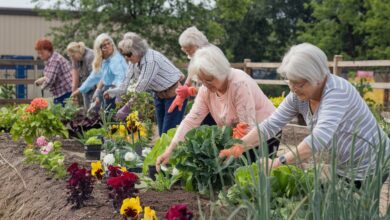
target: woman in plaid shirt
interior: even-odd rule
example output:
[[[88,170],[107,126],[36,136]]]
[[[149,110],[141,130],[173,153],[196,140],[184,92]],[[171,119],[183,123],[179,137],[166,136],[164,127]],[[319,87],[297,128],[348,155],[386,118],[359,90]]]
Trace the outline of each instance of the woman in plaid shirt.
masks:
[[[45,62],[44,72],[44,76],[35,81],[36,86],[41,86],[41,89],[48,89],[53,94],[54,98],[54,104],[60,104],[64,105],[64,100],[70,97],[71,93],[72,80],[70,63],[61,55],[53,50],[53,46],[50,40],[45,38],[41,38],[36,42],[35,46],[35,50],[37,51],[39,58]]]

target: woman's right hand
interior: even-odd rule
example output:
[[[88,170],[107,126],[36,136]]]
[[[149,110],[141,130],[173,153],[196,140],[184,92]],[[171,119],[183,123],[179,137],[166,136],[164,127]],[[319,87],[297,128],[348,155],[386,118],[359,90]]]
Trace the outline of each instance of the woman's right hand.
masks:
[[[159,173],[160,172],[161,164],[167,164],[172,153],[172,151],[168,149],[166,149],[164,153],[159,156],[156,161],[156,169]]]

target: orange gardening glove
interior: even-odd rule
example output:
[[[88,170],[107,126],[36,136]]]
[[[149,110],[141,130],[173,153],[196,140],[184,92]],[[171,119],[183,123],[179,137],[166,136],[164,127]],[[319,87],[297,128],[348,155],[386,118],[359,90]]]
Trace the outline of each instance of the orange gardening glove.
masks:
[[[178,88],[176,90],[176,94],[184,99],[185,99],[191,96],[195,96],[197,93],[197,89],[194,87],[185,85],[183,86],[178,86]]]
[[[172,103],[168,110],[168,113],[170,113],[174,111],[177,106],[180,112],[181,111],[183,106],[183,104],[185,100],[185,98],[183,98],[178,95],[176,95],[176,97]]]
[[[229,157],[234,156],[232,157],[237,158],[240,157],[243,153],[244,151],[244,147],[243,146],[239,144],[236,144],[231,147],[232,148],[221,150],[219,154],[219,157],[223,158],[224,157]]]
[[[244,122],[241,122],[237,124],[235,128],[233,128],[233,133],[232,137],[238,139],[242,138],[243,137],[247,134],[249,126],[248,124]]]

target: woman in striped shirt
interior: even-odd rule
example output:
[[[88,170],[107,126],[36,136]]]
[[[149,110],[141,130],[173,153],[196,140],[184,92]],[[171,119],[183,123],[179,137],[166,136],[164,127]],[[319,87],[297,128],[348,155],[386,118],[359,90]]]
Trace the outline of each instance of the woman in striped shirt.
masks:
[[[355,181],[355,185],[359,188],[362,182],[368,175],[372,175],[375,168],[375,161],[382,156],[386,158],[388,154],[389,140],[387,136],[379,127],[377,122],[366,104],[357,91],[349,82],[342,78],[331,74],[328,67],[327,57],[323,51],[317,47],[308,43],[304,43],[292,47],[283,59],[281,66],[278,68],[278,72],[287,79],[291,92],[272,115],[259,125],[261,141],[256,128],[251,131],[242,139],[246,146],[236,145],[229,149],[220,151],[220,157],[231,156],[239,157],[245,150],[273,136],[278,132],[299,113],[303,115],[312,133],[299,144],[294,152],[290,151],[273,161],[269,160],[269,166],[274,168],[284,164],[292,164],[300,160],[308,159],[315,153],[335,148],[337,160],[337,174],[341,177]],[[383,147],[385,154],[379,155],[379,146]]]
[[[156,115],[159,132],[159,134],[166,133],[169,129],[177,126],[181,121],[185,111],[186,101],[180,109],[168,113],[168,109],[172,103],[176,96],[175,90],[180,84],[180,80],[183,76],[179,69],[175,67],[169,59],[159,52],[149,48],[147,42],[137,34],[133,33],[132,37],[123,39],[121,43],[121,52],[124,57],[133,64],[128,71],[138,77],[135,87],[135,92],[154,92],[154,103],[156,110]]]

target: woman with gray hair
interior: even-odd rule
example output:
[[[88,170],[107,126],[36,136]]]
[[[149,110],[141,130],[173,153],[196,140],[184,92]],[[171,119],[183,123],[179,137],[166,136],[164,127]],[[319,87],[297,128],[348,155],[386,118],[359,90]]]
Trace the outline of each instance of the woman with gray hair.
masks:
[[[167,132],[171,128],[176,127],[182,120],[186,103],[186,101],[182,107],[183,111],[178,110],[168,113],[167,111],[176,96],[175,90],[180,84],[180,80],[183,74],[165,56],[157,51],[150,49],[145,39],[134,33],[128,33],[127,38],[123,39],[120,46],[122,55],[133,64],[129,70],[134,74],[134,78],[138,78],[135,88],[135,92],[143,92],[145,91],[154,93],[154,103],[156,110],[156,116],[159,132],[160,135]]]
[[[283,164],[293,164],[301,160],[311,158],[314,153],[335,148],[338,176],[354,183],[356,187],[360,188],[363,180],[368,176],[374,174],[375,165],[380,156],[384,159],[388,158],[389,140],[387,136],[380,127],[368,107],[355,88],[346,80],[329,72],[327,57],[321,49],[309,43],[304,43],[292,47],[284,57],[278,72],[286,78],[291,91],[275,112],[267,119],[258,125],[261,136],[261,141],[256,127],[242,138],[244,145],[236,145],[229,149],[220,151],[220,157],[231,156],[238,157],[246,150],[261,143],[263,139],[271,137],[278,132],[299,113],[303,115],[306,122],[311,129],[311,134],[300,143],[294,151],[290,151],[273,161],[269,160],[269,167],[275,168]],[[379,156],[380,146],[385,154]]]
[[[95,39],[94,46],[94,59],[92,64],[93,68],[93,72],[81,86],[81,87],[72,93],[72,96],[74,96],[81,92],[81,93],[85,93],[92,89],[96,84],[98,84],[94,94],[93,98],[95,102],[91,104],[90,110],[97,110],[101,103],[103,104],[104,109],[110,108],[111,109],[115,108],[115,98],[103,98],[103,93],[110,88],[119,86],[123,80],[127,71],[127,64],[124,58],[118,52],[114,43],[111,37],[107,33],[102,33]]]
[[[76,91],[80,84],[81,84],[85,81],[92,71],[92,64],[94,57],[93,51],[89,48],[85,46],[84,42],[72,42],[68,44],[66,50],[68,55],[71,59],[72,67],[72,92]],[[90,105],[94,90],[92,89],[86,93],[83,93],[82,96],[83,100],[79,103],[84,105],[84,110],[88,110]],[[74,97],[75,98],[78,96]]]
[[[163,154],[159,156],[156,162],[157,169],[160,168],[161,163],[167,163],[172,152],[180,141],[184,139],[184,137],[188,131],[199,126],[207,114],[211,114],[218,126],[231,125],[235,125],[239,123],[245,123],[249,127],[245,129],[245,133],[251,128],[268,117],[274,112],[275,108],[271,102],[264,94],[253,79],[242,70],[231,68],[229,62],[221,50],[214,45],[210,45],[197,50],[189,66],[189,72],[195,77],[203,83],[200,89],[190,112],[181,123],[177,130],[175,135],[170,144]],[[270,154],[277,150],[280,142],[276,139],[271,137],[269,141],[269,150]]]

